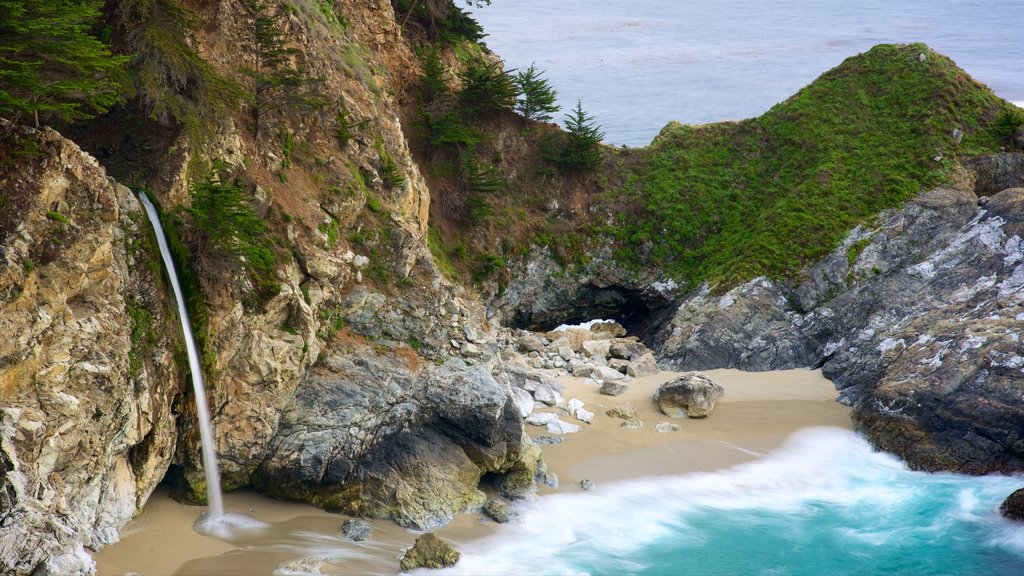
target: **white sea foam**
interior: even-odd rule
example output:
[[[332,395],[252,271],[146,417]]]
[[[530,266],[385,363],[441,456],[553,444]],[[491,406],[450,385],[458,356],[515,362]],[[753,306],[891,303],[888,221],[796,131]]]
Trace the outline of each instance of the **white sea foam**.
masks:
[[[463,546],[461,561],[444,574],[565,574],[587,572],[588,567],[605,566],[600,571],[646,572],[644,549],[660,539],[670,541],[673,549],[693,549],[696,555],[707,539],[718,537],[706,526],[752,518],[765,524],[767,530],[806,530],[812,537],[816,528],[792,528],[809,519],[825,518],[832,523],[821,530],[849,545],[874,549],[899,539],[928,541],[948,532],[955,523],[993,523],[991,502],[1008,493],[1022,478],[997,477],[978,479],[951,474],[925,474],[908,470],[897,458],[875,451],[853,432],[828,427],[800,430],[781,448],[763,459],[717,472],[643,479],[603,484],[598,492],[551,495],[519,507],[523,520],[494,536]],[[948,503],[935,512],[934,494],[948,494]],[[905,524],[899,520],[926,513],[924,517]],[[1019,533],[1000,531],[1008,542]],[[616,558],[614,566],[607,565],[608,558]],[[624,561],[638,566],[624,568]]]

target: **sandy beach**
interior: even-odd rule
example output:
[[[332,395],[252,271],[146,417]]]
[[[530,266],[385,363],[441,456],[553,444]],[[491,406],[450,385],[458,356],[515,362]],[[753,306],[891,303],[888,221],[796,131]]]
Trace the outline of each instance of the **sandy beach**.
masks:
[[[638,477],[715,470],[750,461],[778,447],[793,431],[810,426],[850,427],[849,410],[835,401],[836,390],[818,371],[802,370],[748,373],[730,369],[704,372],[726,389],[710,417],[702,419],[673,419],[661,414],[651,399],[658,385],[678,374],[667,372],[631,381],[625,394],[615,397],[600,395],[597,387],[580,378],[562,377],[564,399],[578,398],[595,414],[591,424],[580,423],[557,408],[543,408],[583,427],[580,433],[566,435],[563,443],[543,446],[547,466],[561,479],[559,488],[542,487],[539,494],[580,490],[580,480],[590,480],[600,489],[602,483]],[[122,531],[120,542],[94,554],[99,575],[139,574],[143,576],[180,575],[295,574],[319,571],[325,574],[397,574],[398,560],[418,534],[388,521],[371,521],[374,530],[368,542],[354,543],[341,536],[339,528],[345,517],[322,511],[306,504],[273,500],[245,490],[225,495],[226,513],[244,515],[260,525],[235,530],[230,540],[203,535],[192,529],[205,508],[177,504],[160,488],[151,498],[144,511]],[[483,517],[478,511],[461,515],[438,533],[457,545],[500,531],[501,526]],[[606,415],[606,409],[631,403],[644,426],[635,430],[621,427],[623,420]],[[678,431],[656,432],[653,428],[661,421],[680,425]],[[544,428],[527,426],[531,437],[545,436]]]

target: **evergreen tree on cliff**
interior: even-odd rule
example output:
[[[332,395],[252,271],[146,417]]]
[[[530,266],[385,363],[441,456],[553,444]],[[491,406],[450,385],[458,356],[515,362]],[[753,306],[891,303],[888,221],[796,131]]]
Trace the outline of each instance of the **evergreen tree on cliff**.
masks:
[[[559,167],[566,170],[588,170],[597,166],[602,158],[600,143],[605,135],[600,130],[600,126],[595,125],[593,118],[585,113],[579,100],[577,105],[566,117],[565,123],[566,133],[563,147],[556,160]]]
[[[31,117],[36,127],[40,126],[40,116],[51,116],[68,121],[91,117],[91,113],[102,113],[121,100],[126,80],[125,65],[127,58],[113,56],[108,46],[89,33],[100,14],[101,0],[0,0],[0,115],[17,121],[26,116]]]
[[[543,72],[537,69],[532,63],[527,70],[518,73],[515,80],[521,94],[516,103],[516,110],[525,117],[529,119],[545,122],[552,119],[551,115],[561,109],[556,103],[557,94],[546,79],[542,78]]]

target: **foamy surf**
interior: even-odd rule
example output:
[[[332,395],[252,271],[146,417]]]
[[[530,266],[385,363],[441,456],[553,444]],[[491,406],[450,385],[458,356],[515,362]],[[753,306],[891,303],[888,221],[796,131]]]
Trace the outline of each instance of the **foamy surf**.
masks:
[[[974,573],[1017,575],[1024,573],[1024,531],[997,515],[1000,500],[1024,483],[1024,477],[996,476],[979,477],[913,472],[892,456],[877,452],[851,431],[815,427],[797,432],[778,450],[760,460],[713,473],[641,479],[602,485],[597,492],[548,496],[520,507],[522,521],[497,535],[462,547],[463,557],[447,574],[652,574],[679,573],[720,574],[925,574]]]

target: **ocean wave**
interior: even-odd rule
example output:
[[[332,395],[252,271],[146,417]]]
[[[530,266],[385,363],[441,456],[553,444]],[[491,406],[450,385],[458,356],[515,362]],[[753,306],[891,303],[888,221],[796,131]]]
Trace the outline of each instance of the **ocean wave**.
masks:
[[[874,451],[867,442],[847,430],[814,427],[797,432],[779,449],[763,459],[717,472],[641,479],[602,485],[598,492],[553,495],[519,506],[523,521],[496,535],[463,547],[463,559],[445,574],[632,574],[683,573],[694,559],[707,559],[706,572],[751,573],[852,573],[841,552],[849,552],[859,566],[902,565],[896,554],[932,554],[922,567],[960,562],[967,571],[973,566],[992,566],[1007,575],[1024,566],[1024,534],[998,516],[998,502],[1023,482],[1021,477],[1002,476],[974,477],[914,472],[893,456]],[[907,573],[928,574],[910,565]]]

